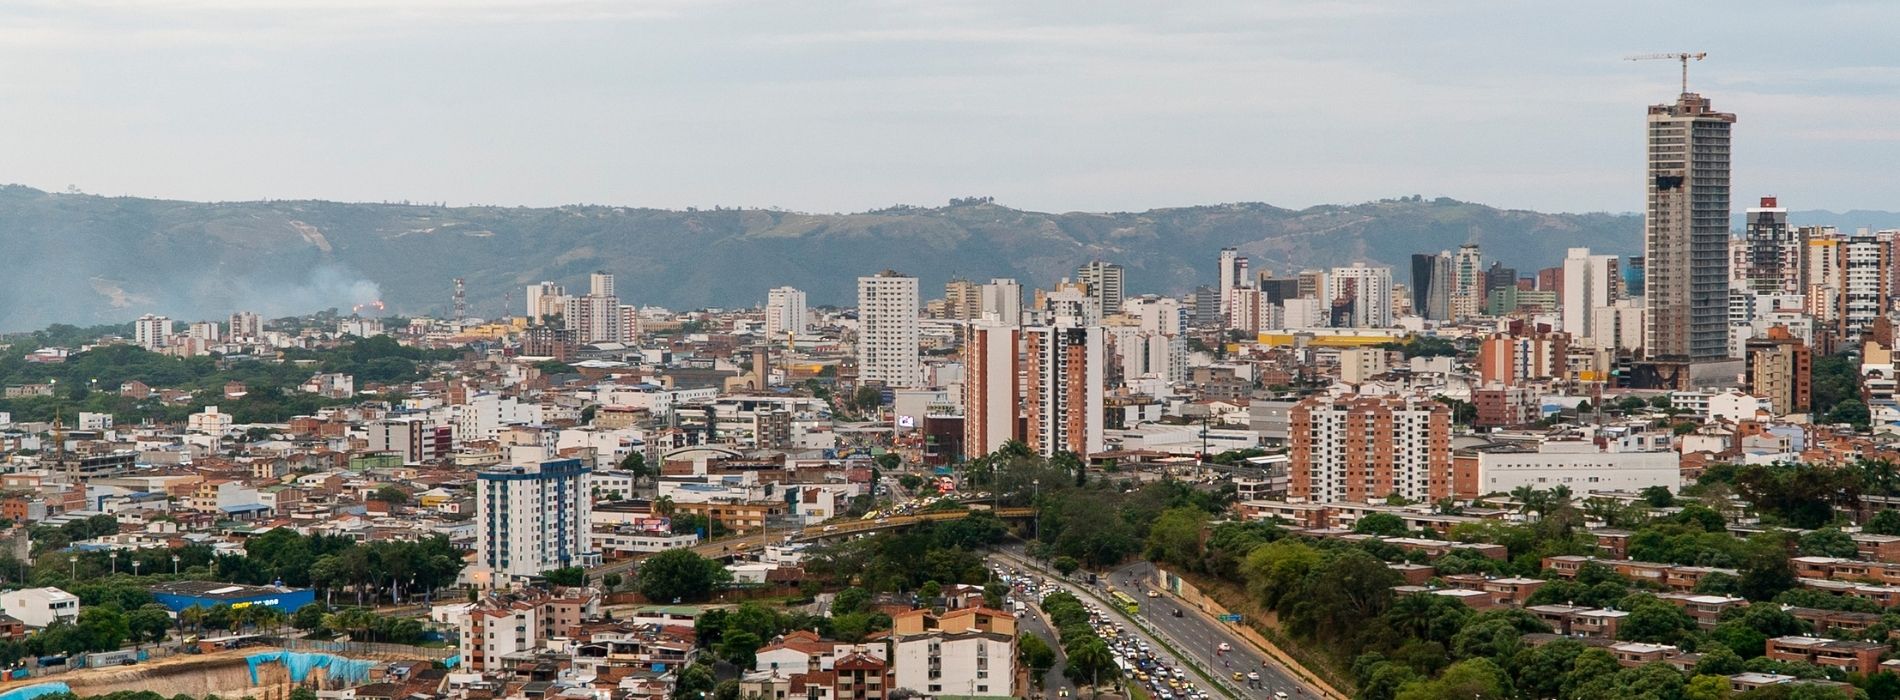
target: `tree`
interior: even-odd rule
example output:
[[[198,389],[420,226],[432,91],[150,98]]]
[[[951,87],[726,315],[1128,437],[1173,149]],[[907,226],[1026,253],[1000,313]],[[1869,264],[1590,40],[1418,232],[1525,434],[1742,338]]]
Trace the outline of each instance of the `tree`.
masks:
[[[1684,688],[1682,696],[1683,700],[1728,700],[1733,694],[1729,680],[1724,676],[1699,674],[1691,678]]]
[[[618,573],[609,573],[602,576],[601,581],[602,584],[608,592],[612,592],[620,587],[624,580],[622,575]]]
[[[1849,398],[1841,401],[1833,406],[1828,412],[1823,422],[1831,424],[1849,424],[1858,428],[1865,428],[1870,423],[1871,415],[1868,407],[1857,399]]]
[[[1747,555],[1742,567],[1737,589],[1741,596],[1752,601],[1772,600],[1780,593],[1796,587],[1799,583],[1788,557],[1790,535],[1782,532],[1770,531],[1759,533],[1750,537],[1747,543]]]
[[[1382,512],[1367,515],[1359,519],[1355,524],[1353,529],[1354,533],[1388,536],[1403,536],[1407,530],[1404,520],[1396,515]]]
[[[406,504],[409,500],[409,494],[401,489],[393,485],[384,485],[375,490],[369,497],[370,500],[375,500],[393,504]]]
[[[1079,637],[1077,642],[1067,649],[1068,663],[1064,673],[1071,679],[1079,683],[1096,684],[1105,681],[1112,681],[1119,677],[1119,667],[1114,663],[1115,657],[1102,639],[1091,634],[1087,636]]]
[[[1900,511],[1890,510],[1882,510],[1874,515],[1863,527],[1863,531],[1871,534],[1892,535],[1900,535]]]
[[[870,608],[871,596],[869,592],[862,588],[852,587],[839,592],[834,596],[830,610],[833,616],[867,612]]]
[[[565,567],[542,572],[541,577],[552,585],[566,587],[580,587],[586,585],[587,573],[585,568],[576,566],[577,567]]]
[[[1191,507],[1179,507],[1166,510],[1151,524],[1146,545],[1146,554],[1149,559],[1188,566],[1197,566],[1201,557],[1201,536],[1207,520],[1207,512]]]
[[[860,414],[869,414],[875,412],[882,404],[882,395],[876,388],[868,386],[860,386],[853,394],[851,404]]]
[[[751,631],[739,630],[729,630],[723,635],[717,651],[720,658],[738,667],[748,669],[754,666],[756,651],[765,644],[763,640]]]
[[[1818,556],[1844,558],[1855,558],[1860,550],[1851,536],[1834,527],[1827,527],[1802,535],[1799,540],[1799,553],[1805,556]]]
[[[1075,558],[1067,556],[1061,556],[1055,558],[1051,563],[1058,573],[1065,577],[1070,575],[1080,568],[1080,564]]]
[[[1031,671],[1032,678],[1039,679],[1053,666],[1056,659],[1056,652],[1040,636],[1025,632],[1019,635],[1018,649],[1020,662]]]
[[[1001,609],[1004,605],[1004,598],[1009,590],[1008,586],[1000,582],[992,582],[984,585],[982,594],[984,606],[994,609]]]
[[[704,663],[695,663],[681,671],[672,696],[673,700],[706,700],[708,693],[716,687],[716,678],[711,668]]]
[[[1436,679],[1411,683],[1402,688],[1397,695],[1397,700],[1449,700],[1457,698],[1500,698],[1509,697],[1512,687],[1508,674],[1492,660],[1484,658],[1475,658],[1459,662],[1446,669],[1442,675]]]
[[[1680,640],[1682,636],[1697,629],[1695,620],[1687,615],[1681,608],[1648,595],[1639,595],[1628,605],[1629,614],[1618,628],[1617,636],[1620,640],[1662,644],[1672,644]]]
[[[698,601],[710,597],[715,586],[730,581],[730,574],[723,565],[715,560],[709,560],[687,549],[672,549],[658,554],[644,561],[635,573],[635,585],[649,601],[663,604],[669,601]]]
[[[127,615],[126,620],[131,641],[135,643],[159,643],[165,641],[172,626],[170,615],[164,607],[156,604],[151,604],[142,607]]]
[[[1652,485],[1641,490],[1641,495],[1646,503],[1655,508],[1666,508],[1672,506],[1675,501],[1674,495],[1668,487],[1660,485]]]

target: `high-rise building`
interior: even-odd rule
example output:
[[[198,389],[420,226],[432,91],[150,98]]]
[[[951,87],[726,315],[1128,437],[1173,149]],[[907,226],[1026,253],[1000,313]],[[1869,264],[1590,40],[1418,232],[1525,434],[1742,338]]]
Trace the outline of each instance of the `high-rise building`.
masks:
[[[1485,287],[1483,259],[1479,245],[1469,243],[1460,246],[1452,258],[1452,271],[1450,304],[1451,319],[1462,320],[1482,315]]]
[[[807,333],[810,329],[806,294],[802,291],[790,286],[769,289],[765,310],[765,329],[768,336],[776,341],[789,334],[793,335]]]
[[[1174,334],[1184,333],[1186,326],[1180,300],[1170,297],[1145,296],[1125,301],[1124,313],[1134,318],[1141,331]]]
[[[1412,269],[1412,291],[1414,299],[1414,307],[1420,316],[1429,320],[1451,320],[1451,274],[1452,262],[1449,252],[1441,252],[1436,254],[1426,253],[1413,254],[1411,259]]]
[[[1106,374],[1105,331],[1100,326],[1059,324],[1024,328],[1024,402],[1025,434],[1031,448],[1047,457],[1066,450],[1084,459],[1104,449]]]
[[[993,453],[1009,440],[1022,438],[1018,424],[1021,390],[1019,329],[1016,325],[990,320],[980,320],[963,328],[962,353],[965,374],[963,388],[965,454],[975,456]]]
[[[228,337],[234,341],[255,341],[262,337],[264,328],[263,321],[259,314],[252,312],[238,312],[231,315],[228,321],[229,329]]]
[[[1225,322],[1224,313],[1222,309],[1226,302],[1217,288],[1199,285],[1192,296],[1193,322],[1197,328],[1220,328]]]
[[[139,346],[148,350],[156,350],[167,345],[174,330],[173,320],[165,316],[149,314],[144,314],[134,321],[134,331],[135,341]]]
[[[1745,385],[1748,393],[1768,399],[1775,415],[1780,416],[1809,411],[1812,400],[1812,354],[1807,344],[1783,326],[1774,326],[1762,337],[1746,341],[1746,366]]]
[[[1645,297],[1648,306],[1645,350],[1649,358],[1683,361],[1722,360],[1728,356],[1728,244],[1730,224],[1730,134],[1736,115],[1714,111],[1708,99],[1685,91],[1674,104],[1659,104],[1648,107],[1647,128],[1648,165],[1645,234]]]
[[[1779,206],[1777,197],[1761,197],[1760,206],[1746,209],[1744,237],[1746,265],[1742,273],[1751,292],[1771,294],[1799,294],[1804,292],[1802,259],[1807,247],[1805,237],[1808,228],[1789,229],[1786,208]]]
[[[1077,269],[1077,281],[1085,285],[1088,294],[1097,301],[1104,315],[1113,315],[1121,313],[1125,296],[1124,279],[1124,269],[1121,265],[1097,260],[1084,264]]]
[[[537,284],[527,286],[525,294],[526,312],[531,326],[545,318],[562,314],[566,306],[566,289],[561,285],[546,280]]]
[[[922,381],[919,327],[919,292],[918,279],[887,270],[876,275],[858,278],[858,306],[859,326],[857,339],[858,381],[877,383],[892,387],[915,387]]]
[[[1840,245],[1840,317],[1839,332],[1842,337],[1857,337],[1870,330],[1876,320],[1886,316],[1892,299],[1893,232],[1878,234],[1863,234],[1849,237]]]
[[[590,274],[589,280],[590,284],[590,294],[597,296],[616,297],[615,278],[612,274],[602,271],[597,271]]]
[[[1412,501],[1431,501],[1452,495],[1451,412],[1445,404],[1424,397],[1311,397],[1297,403],[1288,412],[1290,456],[1289,496],[1311,502],[1374,502],[1395,494]]]
[[[1217,269],[1218,285],[1216,289],[1220,303],[1220,313],[1226,314],[1231,290],[1245,283],[1245,258],[1241,257],[1236,248],[1229,247],[1220,249]]]
[[[623,338],[621,326],[624,319],[618,299],[612,296],[600,296],[591,294],[566,299],[562,316],[566,328],[575,332],[576,340],[581,343],[596,343],[621,342]]]
[[[969,280],[959,278],[948,281],[945,286],[944,318],[956,320],[969,320],[979,318],[982,312],[982,301],[981,286]]]
[[[1568,375],[1568,354],[1572,336],[1563,332],[1534,332],[1526,334],[1497,333],[1481,340],[1475,362],[1481,382],[1486,385],[1519,386],[1536,381],[1561,380]]]
[[[1623,294],[1626,298],[1641,299],[1646,297],[1646,283],[1647,261],[1645,256],[1631,256],[1623,267],[1623,275],[1622,284]]]
[[[478,566],[495,574],[497,581],[525,579],[549,570],[573,566],[597,565],[600,556],[589,548],[591,499],[587,483],[591,472],[579,459],[562,459],[524,466],[508,466],[485,469],[477,473],[477,514],[476,523]]]
[[[1318,299],[1324,301],[1324,293],[1326,289],[1326,274],[1324,270],[1309,269],[1300,271],[1296,276],[1298,291],[1298,298]]]
[[[1607,307],[1615,302],[1620,282],[1616,255],[1593,255],[1589,248],[1570,248],[1562,265],[1560,305],[1563,330],[1575,338],[1592,338],[1594,333],[1593,323],[1596,309]]]
[[[983,285],[979,291],[980,297],[980,308],[977,318],[989,319],[1008,325],[1016,325],[1022,322],[1022,308],[1023,298],[1021,285],[1014,279],[996,278]]]
[[[1349,267],[1336,267],[1324,276],[1326,293],[1324,300],[1330,308],[1332,325],[1338,327],[1383,328],[1392,324],[1392,284],[1390,268],[1369,266],[1361,262]]]

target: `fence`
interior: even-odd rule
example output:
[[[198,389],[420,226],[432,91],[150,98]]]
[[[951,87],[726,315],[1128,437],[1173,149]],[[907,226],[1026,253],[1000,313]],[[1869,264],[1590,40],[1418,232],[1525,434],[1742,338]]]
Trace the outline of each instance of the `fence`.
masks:
[[[457,654],[457,650],[451,647],[441,648],[389,643],[332,641],[290,638],[266,637],[263,641],[290,651],[321,652],[352,656],[382,656],[441,661]]]

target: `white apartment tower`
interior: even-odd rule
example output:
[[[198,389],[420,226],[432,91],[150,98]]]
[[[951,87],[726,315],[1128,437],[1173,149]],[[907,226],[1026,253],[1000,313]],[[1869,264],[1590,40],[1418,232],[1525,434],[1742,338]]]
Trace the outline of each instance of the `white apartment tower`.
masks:
[[[887,270],[876,275],[858,278],[858,301],[859,329],[857,343],[859,381],[880,383],[892,387],[913,387],[922,381],[919,328],[919,292],[918,279]]]
[[[1220,303],[1220,312],[1224,315],[1228,313],[1232,290],[1247,285],[1248,276],[1248,259],[1238,254],[1237,248],[1227,247],[1220,250],[1218,262],[1218,288]]]
[[[1588,248],[1569,248],[1563,264],[1562,291],[1560,302],[1563,330],[1575,338],[1586,339],[1594,337],[1595,310],[1608,307],[1616,301],[1620,277],[1618,273],[1617,257],[1612,255],[1593,255]]]
[[[247,340],[255,341],[263,336],[263,322],[261,316],[253,312],[238,312],[231,315],[228,322],[229,326],[229,332],[228,337],[234,341]]]
[[[1464,244],[1459,247],[1452,260],[1452,268],[1450,306],[1451,315],[1454,320],[1462,320],[1482,315],[1486,292],[1485,273],[1481,251],[1477,244]]]
[[[529,578],[548,570],[573,566],[590,566],[598,563],[599,555],[589,551],[591,498],[588,492],[589,469],[578,459],[563,459],[526,466],[497,467],[478,471],[477,518],[476,522],[478,566],[494,573],[497,582]]]
[[[576,331],[578,341],[584,343],[622,342],[627,339],[624,327],[625,315],[615,293],[614,275],[603,272],[595,272],[590,275],[590,290],[587,295],[567,298],[564,305],[564,317],[566,328]]]
[[[1392,284],[1390,268],[1356,263],[1352,266],[1332,268],[1329,274],[1325,275],[1326,301],[1329,306],[1334,327],[1381,328],[1392,324]]]
[[[981,286],[979,292],[981,309],[978,318],[991,319],[1007,325],[1021,324],[1023,297],[1021,285],[1014,279],[996,278]]]
[[[1097,260],[1086,263],[1077,269],[1077,281],[1085,285],[1089,295],[1096,300],[1104,315],[1113,315],[1121,313],[1125,296],[1124,281],[1124,269],[1121,265]]]
[[[543,318],[564,313],[566,301],[566,289],[561,285],[546,280],[537,284],[527,286],[525,295],[526,313],[531,325],[537,323]]]
[[[809,331],[807,297],[805,293],[793,287],[785,286],[769,290],[765,311],[765,329],[768,336],[775,341],[787,335],[803,334]]]
[[[150,314],[144,314],[134,321],[134,330],[135,342],[140,346],[148,350],[155,350],[166,346],[173,331],[173,321],[169,317]]]

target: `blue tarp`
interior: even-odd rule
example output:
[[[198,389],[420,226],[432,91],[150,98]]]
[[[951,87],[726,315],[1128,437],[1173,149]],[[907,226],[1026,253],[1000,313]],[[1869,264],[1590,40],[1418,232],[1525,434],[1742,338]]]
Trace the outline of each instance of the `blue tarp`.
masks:
[[[354,685],[366,681],[374,662],[350,659],[327,654],[284,651],[272,651],[252,654],[247,657],[252,685],[260,685],[258,666],[267,663],[278,663],[287,667],[293,682],[302,683],[307,679],[312,669],[325,668],[327,680],[343,685]],[[31,700],[31,697],[17,699],[0,696],[0,700]]]

